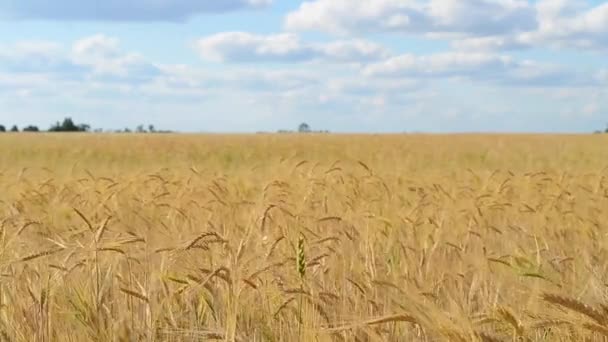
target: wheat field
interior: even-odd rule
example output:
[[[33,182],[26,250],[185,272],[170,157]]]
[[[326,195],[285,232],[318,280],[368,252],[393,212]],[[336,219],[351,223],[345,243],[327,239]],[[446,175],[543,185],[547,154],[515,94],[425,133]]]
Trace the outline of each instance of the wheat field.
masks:
[[[608,139],[601,135],[200,135],[1,134],[0,145],[0,339],[7,341],[568,341],[605,341],[608,337]]]

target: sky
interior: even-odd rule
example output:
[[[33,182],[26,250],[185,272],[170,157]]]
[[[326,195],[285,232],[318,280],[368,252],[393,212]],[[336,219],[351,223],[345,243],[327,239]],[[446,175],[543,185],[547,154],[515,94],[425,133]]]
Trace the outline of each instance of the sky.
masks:
[[[607,127],[608,117],[608,2],[587,0],[117,0],[0,0],[0,123],[6,126],[35,124],[44,129],[67,116],[96,128],[117,129],[151,124],[158,128],[186,132],[251,132],[295,129],[304,121],[314,129],[338,132],[589,132]]]

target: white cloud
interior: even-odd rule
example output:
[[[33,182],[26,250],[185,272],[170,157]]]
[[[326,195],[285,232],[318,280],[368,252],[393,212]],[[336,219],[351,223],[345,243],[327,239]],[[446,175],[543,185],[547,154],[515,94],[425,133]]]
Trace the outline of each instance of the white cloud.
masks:
[[[386,32],[404,34],[430,39],[447,41],[456,49],[473,51],[506,50],[545,47],[577,49],[588,49],[608,51],[608,2],[592,5],[584,0],[471,0],[465,1],[457,0],[314,0],[302,3],[298,9],[288,14],[284,24],[288,30],[299,31],[321,31],[343,35],[353,35],[372,32]]]
[[[475,37],[456,39],[451,42],[451,46],[457,50],[468,51],[501,51],[525,49],[530,48],[529,44],[522,41],[515,36],[490,36],[488,37]]]
[[[13,73],[6,73],[0,72],[0,94],[12,94],[19,91],[27,91],[31,94],[34,89],[44,89],[50,87],[52,83],[48,75],[43,74],[31,73],[17,75]]]
[[[30,0],[24,1],[0,0],[0,18],[19,19],[81,20],[130,21],[178,21],[187,19],[192,16],[201,13],[213,13],[230,11],[242,9],[261,8],[271,4],[273,0],[136,0],[125,1],[121,0],[57,0],[53,1],[43,0]]]
[[[301,62],[319,60],[342,62],[364,62],[383,58],[389,55],[388,51],[377,44],[362,40],[337,41],[329,43],[303,43],[296,34],[285,33],[270,35],[260,35],[244,32],[225,32],[199,39],[195,44],[195,48],[202,58],[213,61],[222,62]]]
[[[368,65],[364,70],[364,74],[370,77],[391,78],[407,77],[412,78],[456,78],[501,85],[525,87],[554,87],[579,86],[597,86],[599,76],[591,74],[573,71],[557,65],[545,64],[527,60],[516,60],[509,56],[486,52],[447,52],[420,56],[412,54],[406,54],[390,58],[386,60]]]
[[[91,70],[94,76],[119,77],[128,77],[132,79],[152,77],[159,73],[158,68],[152,64],[146,61],[144,57],[136,53],[126,53],[121,51],[118,39],[99,34],[92,36],[88,37],[79,40],[74,43],[70,55],[70,60],[76,65],[87,67]]]
[[[163,64],[121,46],[117,38],[99,34],[83,38],[65,46],[51,42],[26,42],[3,46],[0,50],[0,105],[12,112],[4,122],[40,123],[41,127],[72,111],[86,115],[75,119],[100,126],[117,128],[151,122],[160,128],[179,129],[239,130],[293,128],[294,123],[305,121],[320,129],[343,130],[441,130],[437,122],[448,125],[445,129],[465,130],[477,123],[476,129],[491,128],[494,120],[507,120],[504,129],[521,129],[524,122],[544,128],[558,107],[569,111],[568,121],[585,116],[594,120],[608,107],[606,89],[594,98],[589,94],[608,85],[608,73],[604,70],[577,71],[566,67],[519,59],[502,53],[464,50],[430,54],[405,54],[394,56],[374,42],[353,39],[323,42],[309,42],[293,34],[261,35],[239,32],[207,36],[195,44],[196,50],[208,59],[235,63],[228,65]],[[544,93],[524,94],[529,89],[544,89]],[[548,96],[566,93],[572,95],[558,99]],[[539,107],[546,115],[539,120],[536,111]],[[274,62],[266,66],[255,62]]]
[[[512,67],[515,63],[511,58],[504,56],[480,53],[463,53],[451,52],[425,56],[420,56],[409,54],[398,56],[369,66],[365,69],[365,73],[370,76],[391,77],[413,76],[418,77],[449,77],[453,76],[477,74],[505,70]]]
[[[122,51],[118,39],[99,34],[83,38],[74,42],[71,48],[66,48],[60,44],[49,41],[25,41],[10,45],[0,46],[0,70],[12,73],[33,73],[46,74],[55,79],[88,80],[103,78],[107,80],[122,78],[133,82],[158,75],[159,71],[157,67],[148,61],[140,54]]]
[[[608,3],[600,4],[594,7],[587,6],[587,2],[560,0],[540,0],[537,5],[538,11],[539,29],[535,31],[524,33],[520,35],[519,39],[535,46],[543,45],[564,48],[575,48],[608,50]]]
[[[384,48],[376,43],[359,39],[355,39],[353,40],[339,41],[313,46],[325,59],[334,61],[355,62],[367,62],[386,57],[391,54]]]
[[[433,32],[460,32],[469,35],[475,35],[484,36],[517,32],[534,28],[536,24],[534,9],[526,0],[471,0],[467,1],[457,0],[430,0],[426,11],[433,24],[428,31]]]
[[[296,11],[288,14],[285,20],[285,27],[290,30],[317,30],[340,34],[351,33],[385,31],[408,33],[457,33],[469,35],[482,36],[533,29],[536,24],[534,8],[527,1],[519,0],[431,0],[427,1],[415,0],[316,0],[302,3]]]
[[[309,60],[313,57],[314,53],[311,48],[303,46],[297,37],[291,34],[280,34],[269,36],[260,36],[244,32],[225,32],[201,39],[196,42],[195,46],[201,57],[209,60],[221,62],[229,61],[234,62],[259,61],[267,60],[272,61],[280,60],[289,61]]]
[[[59,44],[47,41],[23,41],[10,45],[0,45],[0,69],[9,70],[15,72],[33,72],[38,71],[49,72],[61,70],[64,71],[69,71],[71,64],[64,58],[63,51],[63,47]]]

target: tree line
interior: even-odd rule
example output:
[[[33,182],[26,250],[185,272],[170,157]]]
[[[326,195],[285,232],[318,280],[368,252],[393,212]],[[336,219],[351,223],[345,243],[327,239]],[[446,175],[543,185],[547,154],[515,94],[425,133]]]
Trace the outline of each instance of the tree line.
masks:
[[[46,132],[91,132],[91,126],[87,124],[76,124],[69,116],[61,122],[57,122],[50,127]],[[172,131],[160,130],[156,130],[154,125],[148,125],[146,129],[143,125],[139,125],[133,130],[126,128],[122,130],[113,130],[117,133],[129,133],[133,132],[142,133],[169,133]],[[0,123],[0,132],[41,132],[38,126],[32,125],[25,126],[20,130],[18,126],[14,125],[9,129]],[[97,129],[93,132],[102,132],[102,129]]]
[[[607,124],[605,129],[603,130],[598,130],[594,131],[595,134],[599,134],[606,133],[608,134],[608,124]]]
[[[46,132],[91,132],[91,126],[87,124],[76,124],[69,116],[61,122],[57,122],[50,127]],[[114,130],[113,133],[172,133],[172,131],[164,130],[157,130],[154,125],[148,125],[147,127],[143,125],[138,125],[135,129],[125,128],[121,130]],[[20,130],[18,126],[14,125],[8,130],[4,125],[0,124],[0,133],[5,132],[42,132],[37,126],[29,125]],[[301,133],[330,133],[326,130],[320,130],[316,131],[311,129],[310,125],[306,123],[301,123],[298,127],[296,132]],[[288,130],[278,130],[277,133],[294,133],[294,131]],[[92,131],[98,133],[102,132],[101,128]]]
[[[305,133],[303,134],[310,133],[331,133],[327,130],[312,130],[311,126],[304,122],[298,126],[297,131],[296,131],[281,129],[276,132],[282,134],[293,133]]]

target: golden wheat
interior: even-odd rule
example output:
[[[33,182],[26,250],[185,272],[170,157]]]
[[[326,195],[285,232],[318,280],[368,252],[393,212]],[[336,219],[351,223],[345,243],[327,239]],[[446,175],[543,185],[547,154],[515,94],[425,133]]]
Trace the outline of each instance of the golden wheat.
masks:
[[[602,340],[608,336],[608,306],[605,286],[608,282],[608,167],[608,141],[604,136],[464,135],[442,136],[259,135],[255,136],[0,134],[0,340],[13,341],[431,341],[541,341]]]

